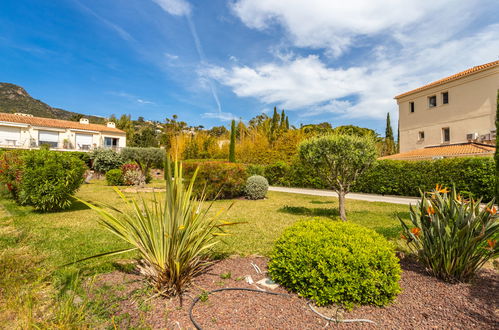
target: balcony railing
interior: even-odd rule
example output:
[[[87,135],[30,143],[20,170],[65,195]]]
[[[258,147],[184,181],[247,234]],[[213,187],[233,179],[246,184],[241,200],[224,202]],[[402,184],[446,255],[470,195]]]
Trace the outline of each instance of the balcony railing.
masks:
[[[14,140],[4,140],[0,142],[0,148],[13,149],[38,149],[47,146],[51,150],[72,151],[76,151],[89,152],[98,148],[92,145],[77,145],[75,146],[72,144],[41,141],[37,142],[32,142],[31,144],[25,143],[20,143],[20,141]],[[119,152],[123,149],[122,147],[112,146],[105,146],[105,145],[101,147],[105,149],[110,149],[114,151]]]

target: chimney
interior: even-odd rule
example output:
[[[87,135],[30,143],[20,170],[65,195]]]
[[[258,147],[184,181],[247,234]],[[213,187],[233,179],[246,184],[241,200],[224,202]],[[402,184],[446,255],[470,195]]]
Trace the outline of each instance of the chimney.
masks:
[[[110,128],[116,128],[116,126],[114,122],[107,122],[107,127]]]
[[[86,118],[82,118],[79,120],[80,124],[89,124],[89,120]]]

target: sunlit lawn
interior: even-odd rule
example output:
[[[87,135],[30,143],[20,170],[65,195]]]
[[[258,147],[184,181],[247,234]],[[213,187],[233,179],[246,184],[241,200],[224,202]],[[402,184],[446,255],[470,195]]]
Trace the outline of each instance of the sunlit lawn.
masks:
[[[4,289],[14,297],[23,284],[26,279],[40,279],[59,289],[76,273],[87,275],[115,270],[114,261],[126,258],[133,258],[134,254],[123,255],[96,259],[65,267],[59,266],[90,256],[127,247],[127,245],[99,226],[97,215],[83,204],[76,201],[70,210],[52,213],[36,213],[29,207],[20,207],[6,197],[5,193],[0,198],[0,202],[4,209],[0,209],[0,257],[4,258],[3,281],[0,278],[0,285],[13,287]],[[234,204],[231,209],[222,214],[222,219],[241,222],[237,225],[229,228],[231,235],[224,238],[224,243],[217,246],[216,251],[221,255],[239,254],[244,255],[268,255],[274,242],[284,229],[300,219],[311,217],[329,218],[333,221],[337,221],[337,198],[311,196],[276,192],[269,192],[267,199],[255,201],[246,200],[220,201],[213,203],[211,214]],[[407,206],[383,203],[347,200],[347,208],[349,221],[371,228],[392,240],[398,239],[400,228],[395,214],[408,217]],[[77,196],[88,201],[109,203],[118,208],[123,205],[116,193],[102,181],[95,181],[82,186]],[[23,268],[22,272],[14,269],[17,265]],[[161,186],[161,182],[153,182],[155,187]],[[2,316],[0,312],[0,328],[2,325]],[[147,199],[150,194],[142,193]],[[131,197],[137,194],[126,194]]]

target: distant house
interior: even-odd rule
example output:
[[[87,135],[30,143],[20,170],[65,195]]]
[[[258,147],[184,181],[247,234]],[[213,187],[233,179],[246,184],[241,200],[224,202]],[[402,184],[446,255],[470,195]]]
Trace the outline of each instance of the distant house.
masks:
[[[87,118],[83,118],[78,122],[37,117],[25,114],[14,114],[0,113],[0,148],[36,149],[43,145],[47,145],[52,149],[56,149],[64,151],[88,151],[97,148],[107,148],[117,150],[126,147],[126,132],[116,128],[114,123],[110,122],[106,125],[90,124]]]
[[[463,156],[474,154],[489,153],[488,145],[494,144],[496,137],[495,121],[497,92],[499,88],[499,60],[474,67],[464,71],[404,93],[395,97],[399,107],[400,155],[392,155],[391,158],[400,159],[402,154],[407,153],[417,154],[425,158],[430,155],[434,158],[449,157],[449,151],[455,158],[459,154]],[[452,148],[443,148],[452,145],[457,145]],[[419,149],[425,149],[426,151],[414,151]]]

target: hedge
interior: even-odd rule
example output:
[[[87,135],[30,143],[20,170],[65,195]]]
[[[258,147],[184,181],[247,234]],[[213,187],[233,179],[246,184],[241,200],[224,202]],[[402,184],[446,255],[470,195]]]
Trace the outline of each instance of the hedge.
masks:
[[[199,162],[192,162],[190,161],[183,164],[186,179],[190,181],[197,167],[200,167],[194,185],[194,194],[199,197],[204,192],[208,200],[233,198],[243,196],[246,182],[248,175],[246,171],[246,167],[242,164],[219,161]]]
[[[437,160],[408,161],[398,160],[377,160],[371,169],[361,175],[351,191],[366,193],[409,196],[420,196],[419,190],[426,191],[431,190],[437,183],[449,187],[455,185],[458,192],[475,198],[482,197],[486,202],[494,197],[495,173],[495,166],[493,157],[467,157],[465,158],[449,158]],[[265,167],[265,176],[268,180],[270,185],[324,189],[328,186],[314,175],[314,169],[307,167],[296,159],[290,164],[279,162]]]

